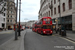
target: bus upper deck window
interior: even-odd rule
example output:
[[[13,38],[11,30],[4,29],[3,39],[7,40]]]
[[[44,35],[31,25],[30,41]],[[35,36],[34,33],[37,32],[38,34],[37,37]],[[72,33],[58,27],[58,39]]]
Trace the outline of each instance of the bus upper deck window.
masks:
[[[47,19],[44,19],[44,21],[47,21]]]
[[[51,21],[51,19],[48,19],[48,21]]]

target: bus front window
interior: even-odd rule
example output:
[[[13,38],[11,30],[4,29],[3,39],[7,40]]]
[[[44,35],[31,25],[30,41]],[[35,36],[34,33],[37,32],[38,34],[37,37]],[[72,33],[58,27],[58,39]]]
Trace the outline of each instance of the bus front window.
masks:
[[[50,29],[51,27],[52,26],[48,26],[44,25],[43,28],[44,29]]]

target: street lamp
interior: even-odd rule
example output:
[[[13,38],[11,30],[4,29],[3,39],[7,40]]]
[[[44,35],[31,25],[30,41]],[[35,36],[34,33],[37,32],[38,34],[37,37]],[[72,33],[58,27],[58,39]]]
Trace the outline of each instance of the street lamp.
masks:
[[[16,0],[17,4],[16,11],[16,19],[15,30],[15,40],[17,40],[17,21],[18,9],[18,0]]]
[[[60,26],[60,31],[59,35],[62,35],[62,31],[61,33],[62,28],[64,28],[64,32],[63,35],[65,32],[65,37],[66,35],[65,25],[64,27],[62,23],[61,11],[61,1],[59,0],[59,9],[60,13],[59,14],[60,20],[61,28]]]
[[[61,13],[61,1],[59,0],[59,12],[60,22],[61,28],[60,26],[60,31],[59,35],[61,35],[61,30],[62,24]]]
[[[19,29],[18,36],[21,36],[20,31],[20,21],[21,9],[21,0],[19,0]]]

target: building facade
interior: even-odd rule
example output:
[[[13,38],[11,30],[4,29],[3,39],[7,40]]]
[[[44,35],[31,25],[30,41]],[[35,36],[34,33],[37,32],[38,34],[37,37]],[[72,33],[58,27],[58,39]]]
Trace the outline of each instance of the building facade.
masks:
[[[6,11],[7,7],[7,5],[6,7],[7,3],[6,0],[0,0],[0,28],[6,28],[6,22],[7,10]]]
[[[7,11],[6,24],[6,28],[9,29],[13,29],[14,27],[13,26],[16,22],[16,11],[15,4],[14,0],[8,0],[7,3]]]
[[[74,21],[75,17],[75,0],[40,0],[40,7],[38,19],[39,19],[45,16],[48,16],[52,18],[52,22],[55,23],[56,23],[56,27],[57,27],[62,24],[63,25],[67,28],[66,29],[70,30],[75,31],[75,19]]]
[[[32,27],[32,26],[35,21],[36,20],[31,20],[33,21],[29,21],[25,23],[26,27],[29,27],[27,26],[31,27]]]

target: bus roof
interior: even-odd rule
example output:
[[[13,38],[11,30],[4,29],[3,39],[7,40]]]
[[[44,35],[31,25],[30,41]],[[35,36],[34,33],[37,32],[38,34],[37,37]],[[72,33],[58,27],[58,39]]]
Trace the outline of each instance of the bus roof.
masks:
[[[49,18],[51,19],[51,17],[43,17],[40,19]]]

